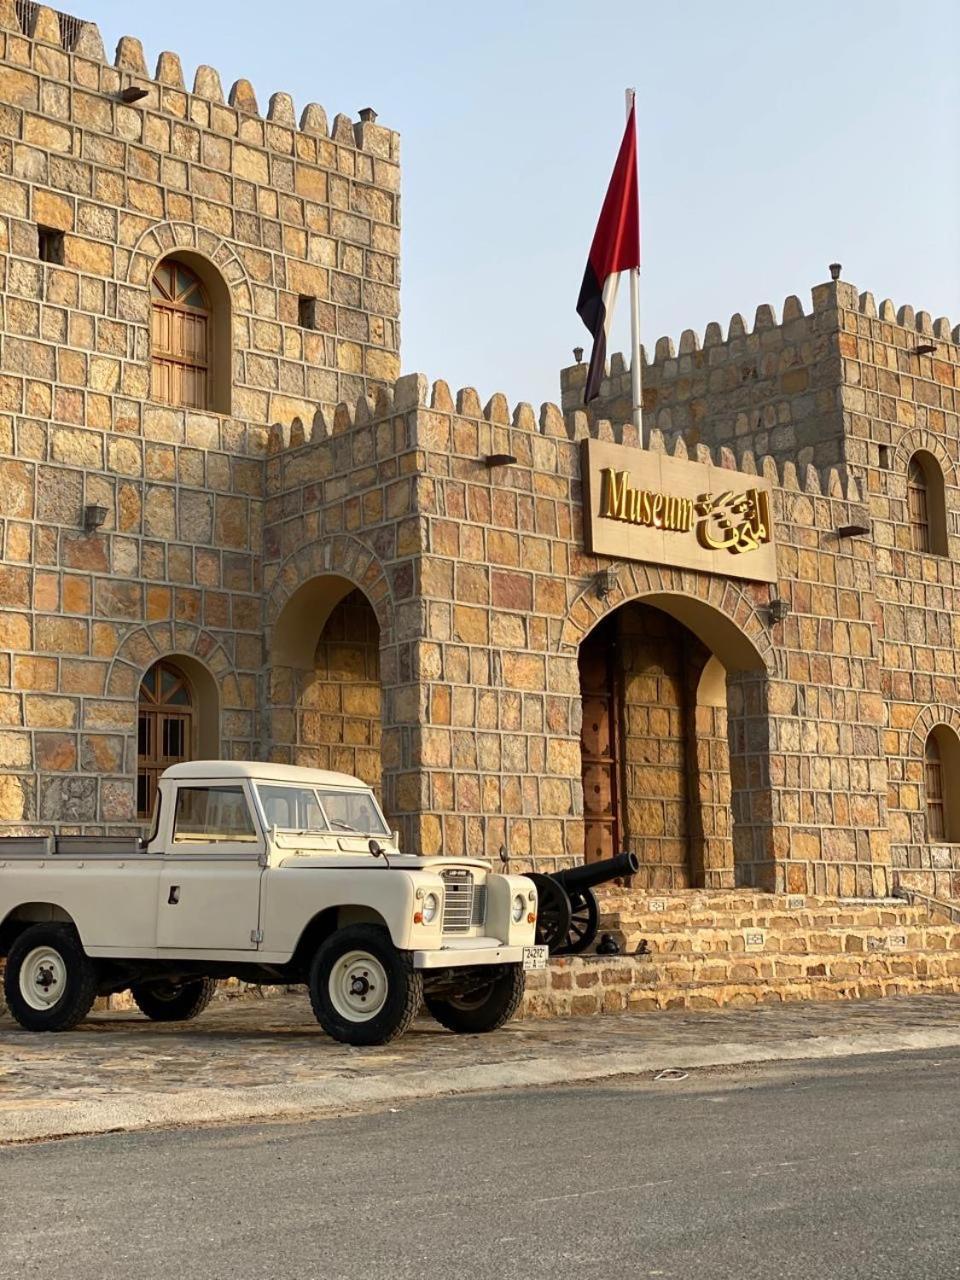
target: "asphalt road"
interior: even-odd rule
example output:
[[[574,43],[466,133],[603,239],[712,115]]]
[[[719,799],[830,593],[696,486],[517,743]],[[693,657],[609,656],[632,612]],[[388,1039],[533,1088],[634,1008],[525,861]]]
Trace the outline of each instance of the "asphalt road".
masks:
[[[287,1125],[110,1135],[0,1149],[0,1277],[51,1280],[521,1280],[557,1280],[562,1277],[667,1277],[677,1280],[941,1279],[960,1275],[960,1050],[930,1052],[698,1073],[676,1082],[631,1081],[594,1087],[554,1088],[422,1102],[403,1109]]]

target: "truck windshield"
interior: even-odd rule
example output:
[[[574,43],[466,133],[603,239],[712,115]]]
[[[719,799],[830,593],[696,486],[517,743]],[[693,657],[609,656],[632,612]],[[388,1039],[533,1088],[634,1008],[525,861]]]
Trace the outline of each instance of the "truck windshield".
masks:
[[[292,830],[310,832],[329,832],[330,829],[320,808],[314,788],[286,785],[257,784],[257,791],[268,828],[276,827],[282,830]]]
[[[361,790],[339,790],[292,785],[257,783],[256,788],[267,826],[281,830],[308,833],[350,832],[365,835],[385,835],[390,833],[371,792]]]

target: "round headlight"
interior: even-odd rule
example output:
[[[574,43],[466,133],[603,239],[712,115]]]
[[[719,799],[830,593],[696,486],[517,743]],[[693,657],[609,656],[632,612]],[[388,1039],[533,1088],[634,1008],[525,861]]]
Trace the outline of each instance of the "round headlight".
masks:
[[[525,901],[523,895],[517,894],[514,898],[512,904],[512,918],[515,923],[519,923],[525,914],[526,908]]]
[[[436,893],[430,892],[424,897],[421,910],[424,923],[430,923],[435,919],[439,909],[439,899]]]

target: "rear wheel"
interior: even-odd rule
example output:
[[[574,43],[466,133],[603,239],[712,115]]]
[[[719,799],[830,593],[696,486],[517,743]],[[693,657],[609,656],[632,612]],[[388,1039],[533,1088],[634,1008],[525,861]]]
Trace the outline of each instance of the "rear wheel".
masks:
[[[360,924],[342,928],[319,947],[310,969],[309,988],[311,1003],[317,1021],[331,1037],[343,1043],[361,1046],[384,1044],[398,1037],[409,1027],[419,1010],[422,999],[422,982],[420,974],[414,970],[409,957],[395,948],[386,929],[376,925]]]
[[[461,994],[448,994],[442,998],[426,995],[424,1002],[428,1011],[441,1025],[454,1032],[462,1034],[476,1034],[490,1032],[503,1026],[518,1010],[525,988],[525,973],[518,964],[502,968],[493,979],[476,987],[472,986]],[[470,976],[482,979],[482,971],[473,970]]]
[[[161,1022],[189,1020],[198,1016],[208,1005],[216,992],[217,982],[211,978],[200,978],[179,983],[162,979],[136,984],[130,988],[133,999],[142,1012],[151,1020]]]
[[[66,924],[37,924],[26,929],[17,937],[8,954],[4,976],[4,992],[9,1012],[21,1026],[32,1031],[61,1031],[71,1029],[84,1019],[92,1007],[97,994],[97,975],[94,963],[85,953],[75,928]]]

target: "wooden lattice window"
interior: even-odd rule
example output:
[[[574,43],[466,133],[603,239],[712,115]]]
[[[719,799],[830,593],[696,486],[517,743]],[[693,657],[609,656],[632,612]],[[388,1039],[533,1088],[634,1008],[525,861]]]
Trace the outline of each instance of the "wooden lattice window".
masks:
[[[927,478],[923,467],[915,456],[910,461],[908,469],[907,486],[908,515],[912,536],[913,550],[925,552],[931,551],[930,523]]]
[[[185,264],[175,259],[167,259],[158,266],[152,280],[152,347],[151,386],[153,399],[177,406],[205,409],[209,407],[212,335],[211,314],[206,291],[199,277]]]
[[[172,662],[160,661],[150,668],[139,687],[137,809],[139,819],[148,819],[152,813],[159,777],[165,769],[192,756],[194,728],[194,701],[192,691],[185,675]]]

